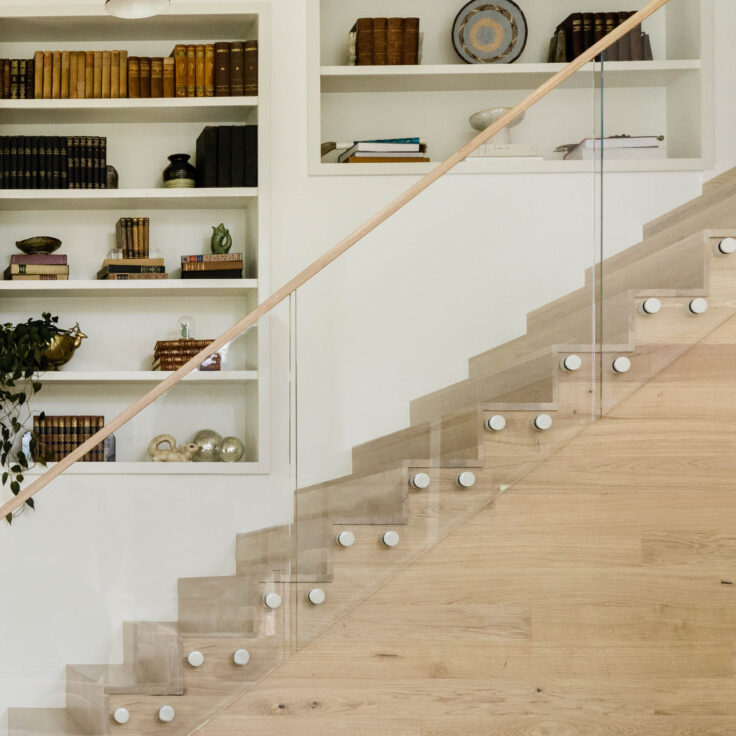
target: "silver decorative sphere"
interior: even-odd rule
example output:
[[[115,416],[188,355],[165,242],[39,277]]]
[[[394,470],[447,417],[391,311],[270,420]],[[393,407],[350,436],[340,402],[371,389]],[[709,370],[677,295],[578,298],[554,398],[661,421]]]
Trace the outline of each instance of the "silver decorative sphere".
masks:
[[[224,462],[237,462],[243,457],[244,451],[244,445],[242,441],[235,437],[226,437],[221,442],[219,448],[219,458]]]
[[[215,430],[204,429],[197,432],[191,441],[198,447],[192,458],[194,462],[217,462],[219,459],[218,452],[222,438]]]

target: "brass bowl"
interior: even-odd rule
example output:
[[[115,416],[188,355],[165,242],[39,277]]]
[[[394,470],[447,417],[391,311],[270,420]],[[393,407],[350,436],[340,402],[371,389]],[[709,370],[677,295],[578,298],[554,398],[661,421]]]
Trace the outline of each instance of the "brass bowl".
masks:
[[[16,246],[24,253],[29,255],[44,254],[49,254],[57,251],[63,242],[59,239],[49,236],[38,236],[15,242]]]
[[[87,336],[80,331],[78,323],[75,327],[66,334],[58,334],[53,336],[48,347],[44,352],[42,358],[42,366],[44,370],[49,370],[56,371],[62,366],[69,362],[74,355],[76,350]]]

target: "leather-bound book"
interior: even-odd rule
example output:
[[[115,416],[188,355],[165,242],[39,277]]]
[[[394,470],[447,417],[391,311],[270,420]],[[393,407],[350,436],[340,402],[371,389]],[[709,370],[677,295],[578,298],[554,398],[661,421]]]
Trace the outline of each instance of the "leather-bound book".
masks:
[[[205,47],[202,43],[195,46],[195,97],[205,97]]]
[[[640,61],[644,59],[644,54],[642,32],[642,27],[640,23],[634,27],[630,33],[631,60]]]
[[[111,51],[102,51],[102,73],[101,94],[102,98],[109,99],[111,96],[111,75],[112,71],[111,66]]]
[[[609,12],[605,14],[606,16],[606,35],[612,32],[618,24],[617,14],[614,12]],[[607,49],[604,53],[606,61],[618,61],[618,43],[615,43]]]
[[[373,47],[373,18],[359,18],[354,26],[352,30],[356,33],[356,61],[357,65],[372,65],[374,56]]]
[[[245,92],[244,43],[240,41],[230,43],[230,96],[243,96]]]
[[[35,95],[35,75],[34,66],[35,62],[33,58],[26,60],[26,72],[25,95],[26,99],[34,99]]]
[[[156,98],[160,98],[164,96],[163,91],[163,58],[159,57],[155,57],[151,59],[151,97]]]
[[[651,40],[649,34],[644,32],[642,35],[642,59],[645,61],[653,61],[653,53],[651,44]]]
[[[165,57],[162,59],[163,69],[163,97],[167,98],[171,98],[175,97],[175,59],[171,57]]]
[[[175,61],[175,89],[176,97],[187,97],[187,45],[177,44],[171,55]]]
[[[80,137],[66,137],[67,161],[68,189],[79,189],[80,175],[79,149],[80,143]]]
[[[77,96],[78,99],[83,99],[86,97],[85,76],[85,66],[86,62],[85,57],[86,57],[85,52],[77,52],[77,80],[76,84]]]
[[[38,189],[44,189],[48,188],[47,179],[47,144],[48,136],[38,136]]]
[[[92,188],[97,189],[102,189],[102,183],[99,175],[100,167],[100,136],[95,136],[90,138],[91,158],[90,175],[90,179],[92,183]]]
[[[61,69],[60,92],[60,97],[63,99],[69,99],[70,95],[70,51],[63,51],[61,54]]]
[[[43,98],[43,85],[44,63],[44,51],[36,51],[34,55],[34,98],[39,99]]]
[[[110,52],[110,97],[116,99],[120,97],[120,52],[115,50]]]
[[[586,12],[582,14],[583,22],[583,42],[584,50],[586,50],[592,46],[594,42],[594,13],[590,12]]]
[[[140,57],[140,98],[151,98],[151,57]]]
[[[27,64],[27,60],[21,58],[18,62],[18,95],[17,95],[19,99],[25,99],[26,95],[26,80]]]
[[[127,72],[128,66],[127,62],[128,54],[127,50],[120,50],[119,53],[120,60],[119,81],[119,98],[127,98],[128,94],[128,89]]]
[[[39,189],[39,136],[30,136],[30,179],[29,188],[34,189]]]
[[[61,159],[60,155],[61,143],[61,138],[58,136],[51,136],[48,141],[47,158],[47,179],[49,174],[48,162],[50,157],[50,173],[51,177],[50,188],[55,189],[61,188]]]
[[[245,163],[244,182],[244,186],[249,187],[258,187],[258,125],[248,125],[243,126],[244,144],[244,159]]]
[[[403,18],[389,18],[387,26],[388,28],[387,63],[391,65],[403,64]]]
[[[230,44],[226,42],[217,42],[215,45],[215,93],[217,97],[230,95]]]
[[[11,72],[11,59],[3,59],[3,96],[6,100],[10,98]]]
[[[59,181],[58,188],[65,189],[69,189],[68,180],[68,156],[67,137],[63,136],[58,137],[59,147]]]
[[[205,44],[205,97],[211,97],[215,96],[215,49],[214,44]]]
[[[100,168],[98,175],[101,189],[107,189],[107,137],[103,136],[100,139]]]
[[[31,145],[31,136],[23,136],[23,182],[22,187],[25,189],[31,189],[31,179],[32,159],[31,154],[32,150]]]
[[[232,128],[228,126],[219,126],[218,131],[218,148],[217,171],[217,187],[231,187],[232,149]]]
[[[416,17],[409,17],[403,19],[402,63],[406,65],[415,65],[419,63],[418,52],[419,54],[419,35],[420,19]]]
[[[209,188],[217,186],[217,167],[218,145],[218,128],[214,126],[206,126],[199,136],[196,143],[196,160],[197,186]]]
[[[192,44],[187,46],[187,97],[195,97],[196,93],[196,46]]]
[[[245,67],[244,80],[244,92],[246,96],[258,96],[258,40],[245,41],[244,48],[244,63]]]
[[[140,58],[135,56],[128,56],[128,98],[140,98]]]
[[[94,73],[93,92],[93,96],[96,100],[102,98],[102,88],[103,82],[102,78],[103,74],[103,55],[102,51],[93,51],[94,66],[93,69]]]
[[[94,97],[94,51],[85,51],[85,98],[89,99]]]
[[[77,52],[70,52],[69,63],[69,99],[78,99],[77,71],[78,57]]]
[[[618,43],[618,56],[620,61],[627,61],[631,60],[631,35],[630,33],[623,36]],[[624,11],[618,13],[618,25],[621,25],[633,13]]]
[[[60,51],[54,51],[52,57],[52,99],[59,99],[61,95],[61,68],[62,60]]]
[[[388,30],[387,25],[388,20],[384,17],[377,17],[372,19],[373,23],[373,64],[378,65],[387,65]]]

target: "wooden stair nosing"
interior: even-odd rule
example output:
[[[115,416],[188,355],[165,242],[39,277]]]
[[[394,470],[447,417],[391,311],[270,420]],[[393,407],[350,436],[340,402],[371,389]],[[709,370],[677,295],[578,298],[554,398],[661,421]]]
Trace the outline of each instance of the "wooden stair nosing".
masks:
[[[90,736],[91,732],[87,730],[77,721],[73,717],[66,708],[8,708],[8,736]]]

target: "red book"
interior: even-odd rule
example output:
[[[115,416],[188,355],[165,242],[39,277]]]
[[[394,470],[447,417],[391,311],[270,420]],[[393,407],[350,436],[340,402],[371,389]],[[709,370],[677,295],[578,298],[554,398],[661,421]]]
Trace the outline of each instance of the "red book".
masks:
[[[63,254],[39,254],[29,255],[13,254],[10,261],[11,265],[17,264],[34,265],[67,265],[67,255]]]

